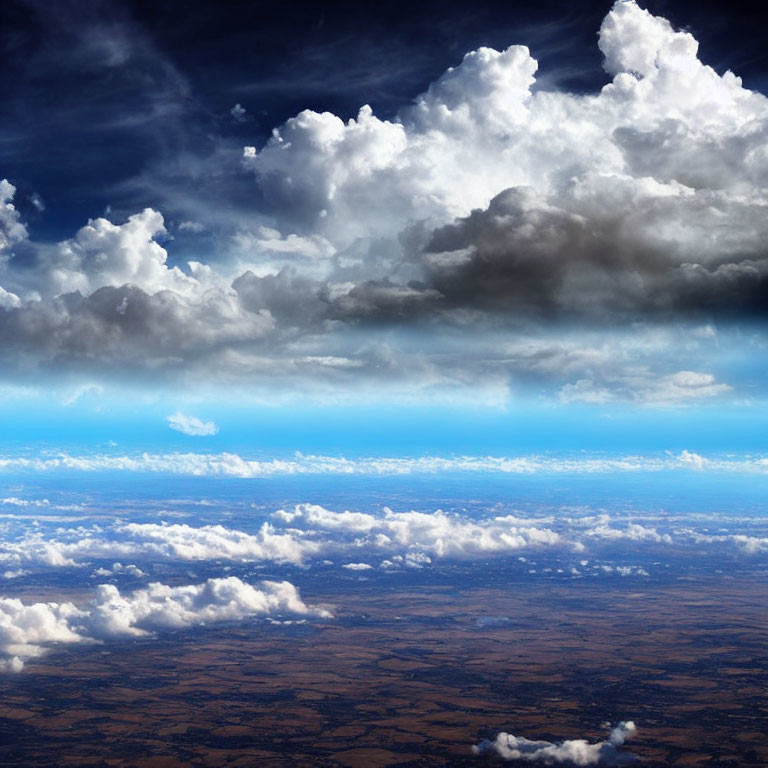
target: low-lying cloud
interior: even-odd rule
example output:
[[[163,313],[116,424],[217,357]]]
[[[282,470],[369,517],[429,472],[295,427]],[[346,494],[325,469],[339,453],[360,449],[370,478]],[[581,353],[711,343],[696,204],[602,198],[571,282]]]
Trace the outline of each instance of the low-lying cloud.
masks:
[[[102,517],[86,525],[87,517],[74,517],[67,526],[65,516],[8,516],[2,524],[0,563],[6,578],[21,578],[33,569],[73,569],[89,566],[92,577],[106,577],[117,581],[143,579],[157,567],[163,569],[176,564],[252,564],[266,563],[303,568],[331,560],[346,570],[391,572],[432,567],[441,562],[480,562],[495,558],[518,558],[528,572],[569,578],[600,577],[647,578],[685,554],[700,561],[702,556],[761,558],[768,550],[768,529],[759,517],[730,519],[720,514],[716,522],[693,514],[669,514],[662,512],[607,512],[555,510],[533,516],[515,512],[394,511],[386,507],[377,512],[335,511],[316,504],[305,503],[273,512],[266,521],[261,514],[234,525],[167,522],[123,521],[105,522]]]
[[[591,743],[583,739],[566,740],[556,743],[540,740],[531,740],[504,732],[499,733],[493,741],[484,741],[472,748],[474,754],[493,754],[503,759],[534,763],[550,766],[554,765],[575,766],[602,766],[606,768],[630,764],[638,760],[636,756],[621,749],[626,739],[633,735],[637,729],[633,721],[625,721],[610,730],[610,734],[607,740]]]
[[[294,585],[288,582],[263,581],[257,588],[234,577],[208,579],[205,583],[174,587],[154,582],[145,588],[123,595],[115,585],[105,584],[97,587],[95,596],[86,607],[79,607],[70,602],[25,603],[16,598],[0,598],[0,651],[8,657],[0,661],[3,671],[18,672],[23,668],[24,660],[61,645],[98,642],[121,637],[142,637],[156,632],[184,629],[208,623],[239,620],[254,616],[290,616],[328,618],[333,616],[327,608],[305,604]]]

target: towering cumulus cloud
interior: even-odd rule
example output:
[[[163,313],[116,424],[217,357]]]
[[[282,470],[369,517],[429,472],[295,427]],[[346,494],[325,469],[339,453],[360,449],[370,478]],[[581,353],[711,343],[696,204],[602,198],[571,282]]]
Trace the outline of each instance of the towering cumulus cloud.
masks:
[[[63,243],[45,246],[31,242],[12,204],[13,186],[0,186],[0,324],[5,362],[102,370],[129,364],[145,371],[240,377],[342,384],[362,378],[430,387],[537,380],[546,382],[568,400],[625,398],[662,402],[721,396],[730,388],[700,366],[715,361],[718,326],[765,315],[768,266],[764,246],[768,232],[768,98],[746,89],[731,71],[721,75],[698,59],[697,40],[630,1],[616,3],[600,27],[599,44],[609,82],[597,93],[578,95],[536,87],[537,62],[525,46],[471,51],[391,120],[380,119],[365,105],[354,120],[306,110],[277,128],[265,146],[244,149],[243,165],[254,177],[263,205],[228,238],[228,260],[172,262],[161,241],[166,233],[163,216],[149,208],[120,224],[97,218]],[[434,336],[433,355],[409,345],[408,327]],[[639,323],[655,325],[633,349],[621,335]],[[466,335],[483,331],[476,356],[466,354]],[[504,347],[487,341],[489,327],[504,335]]]

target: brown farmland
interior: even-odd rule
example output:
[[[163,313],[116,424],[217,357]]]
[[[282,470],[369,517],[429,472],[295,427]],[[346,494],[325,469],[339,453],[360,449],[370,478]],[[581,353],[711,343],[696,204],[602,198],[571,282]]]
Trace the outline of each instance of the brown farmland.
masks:
[[[143,768],[286,766],[369,768],[380,766],[465,766],[493,762],[471,754],[471,745],[502,730],[541,739],[604,738],[603,721],[634,719],[640,731],[625,747],[642,758],[644,766],[768,766],[768,593],[763,576],[657,584],[535,581],[509,589],[420,587],[353,590],[347,595],[312,594],[310,600],[336,603],[337,619],[300,626],[247,622],[233,626],[215,626],[145,640],[65,649],[30,663],[21,675],[0,678],[0,766],[133,766]]]

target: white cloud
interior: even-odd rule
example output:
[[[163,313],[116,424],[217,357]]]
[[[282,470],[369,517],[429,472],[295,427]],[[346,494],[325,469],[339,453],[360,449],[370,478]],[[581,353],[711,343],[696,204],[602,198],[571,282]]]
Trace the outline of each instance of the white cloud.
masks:
[[[610,526],[609,518],[606,515],[606,519],[602,520],[596,525],[585,532],[585,535],[595,538],[610,539],[612,540],[623,539],[634,541],[647,541],[671,544],[673,540],[668,533],[660,534],[655,527],[647,527],[640,524],[629,522],[625,529],[618,529]]]
[[[313,530],[318,528],[342,535],[353,535],[353,547],[391,552],[409,548],[420,555],[432,555],[438,557],[461,557],[485,553],[511,552],[519,549],[555,546],[564,544],[559,534],[549,529],[521,523],[515,517],[499,517],[477,521],[446,513],[441,510],[432,513],[416,512],[395,512],[385,507],[383,515],[332,511],[318,505],[303,504],[295,507],[291,514],[281,510],[274,516],[279,520],[288,521],[293,528]],[[423,558],[418,557],[407,560],[406,564],[417,567],[423,562],[429,562],[429,557]]]
[[[156,240],[166,234],[163,216],[155,210],[148,208],[141,212],[130,216],[124,224],[117,225],[105,218],[92,219],[70,240],[65,241],[47,252],[48,260],[42,273],[36,276],[36,289],[43,287],[53,296],[77,290],[86,295],[105,287],[117,287],[129,284],[151,293],[163,290],[172,290],[182,295],[189,295],[196,288],[196,281],[176,267],[169,267],[167,263],[168,253]]]
[[[217,525],[210,525],[197,528],[184,524],[127,523],[119,528],[121,532],[137,543],[138,548],[174,559],[193,560],[206,560],[217,559],[246,561],[263,560],[301,564],[305,558],[318,552],[321,546],[316,542],[298,539],[289,532],[276,530],[270,523],[264,523],[255,535]]]
[[[101,517],[83,516],[7,515],[2,525],[3,535],[0,544],[0,567],[9,579],[42,569],[88,567],[92,576],[114,577],[122,574],[142,579],[159,562],[164,567],[186,563],[274,563],[304,567],[335,562],[349,571],[421,569],[442,561],[482,561],[493,558],[518,559],[534,572],[598,576],[609,575],[647,577],[652,570],[649,559],[665,561],[678,557],[731,554],[760,558],[768,551],[768,529],[759,518],[736,518],[719,515],[716,528],[711,518],[692,513],[671,515],[663,511],[610,514],[569,508],[538,517],[504,514],[492,510],[467,514],[419,511],[396,512],[386,507],[375,513],[331,510],[316,504],[299,504],[291,509],[274,511],[270,521],[242,522],[250,531],[222,525],[192,525],[183,523],[107,522]],[[554,571],[543,559],[557,559]]]
[[[17,656],[6,659],[0,659],[0,673],[18,673],[22,671],[24,667],[24,661]]]
[[[752,251],[758,257],[765,228],[760,222],[768,163],[762,151],[768,100],[745,89],[730,71],[721,77],[696,58],[697,46],[690,34],[675,32],[666,20],[654,17],[631,2],[618,2],[606,17],[598,41],[614,80],[597,94],[582,95],[531,89],[538,65],[526,47],[516,44],[500,52],[485,47],[467,54],[460,65],[447,71],[393,121],[379,120],[367,106],[346,123],[333,114],[305,111],[285,123],[262,150],[247,149],[244,162],[259,175],[264,191],[283,202],[278,215],[285,227],[300,225],[329,239],[340,250],[361,237],[376,238],[402,232],[410,221],[448,222],[483,207],[503,191],[512,189],[530,241],[545,244],[535,256],[559,269],[582,248],[580,238],[570,237],[615,217],[619,242],[630,251],[630,263],[613,262],[629,279],[643,279],[642,252],[660,244],[670,253],[670,267]],[[515,262],[514,240],[499,257]],[[598,273],[583,281],[586,302],[594,299],[589,282]],[[499,270],[489,272],[491,280],[505,277],[504,265],[496,261]],[[494,230],[481,229],[475,247]],[[757,194],[747,202],[741,195],[745,188]],[[748,213],[750,226],[744,226],[739,212]],[[506,232],[511,233],[513,211],[509,211]],[[584,271],[585,264],[577,258],[574,266]],[[526,276],[533,262],[517,274]]]
[[[92,575],[100,577],[107,577],[115,575],[128,575],[137,578],[144,578],[147,574],[134,564],[123,565],[123,563],[115,562],[110,569],[101,567],[95,570]]]
[[[3,179],[0,183],[0,265],[2,265],[5,251],[13,244],[25,240],[27,236],[27,231],[13,202],[16,190],[14,186],[7,180]]]
[[[225,452],[217,454],[180,453],[120,455],[110,454],[72,455],[65,452],[35,457],[7,455],[0,457],[0,471],[136,472],[202,476],[221,476],[249,478],[303,474],[328,475],[404,475],[455,472],[472,473],[533,474],[701,471],[730,473],[763,474],[768,472],[768,456],[759,455],[706,457],[684,449],[680,454],[608,456],[582,456],[578,455],[478,456],[363,457],[349,458],[334,456],[296,454],[293,458],[257,460],[245,458],[238,454]],[[323,518],[322,523],[329,526],[335,524],[367,526],[370,522],[369,517],[361,513],[350,513],[348,518]],[[314,514],[305,510],[305,516]]]
[[[207,623],[235,620],[250,616],[289,614],[330,618],[331,614],[327,609],[309,606],[302,601],[295,586],[286,581],[280,582],[264,581],[258,589],[234,577],[208,579],[204,584],[175,587],[155,583],[124,597],[114,585],[101,585],[89,606],[86,627],[94,637],[107,637],[127,635],[144,635],[152,631],[184,628]]]
[[[626,739],[637,731],[633,721],[620,722],[613,730],[612,728],[608,740],[590,743],[583,739],[568,740],[558,743],[531,740],[508,733],[499,733],[494,741],[484,741],[472,748],[475,754],[494,754],[506,760],[514,760],[549,765],[588,766],[618,766],[631,763],[638,759],[635,755],[620,750]]]
[[[237,620],[253,616],[290,616],[329,618],[333,616],[327,608],[304,604],[295,586],[288,582],[263,581],[258,588],[233,577],[209,579],[201,584],[171,587],[157,582],[123,596],[114,585],[102,585],[97,588],[95,596],[85,608],[79,608],[71,603],[45,603],[25,604],[20,599],[0,598],[0,650],[10,657],[1,662],[5,671],[20,671],[23,666],[22,659],[40,655],[53,645],[89,642],[117,637],[140,636],[167,629],[182,629],[207,623]]]
[[[194,221],[190,220],[185,220],[178,225],[178,229],[183,232],[190,232],[194,234],[199,234],[205,230],[205,226],[199,222]]]
[[[24,499],[13,496],[12,497],[0,498],[0,505],[9,505],[19,507],[50,507],[50,502],[47,498],[41,499]]]
[[[177,412],[166,417],[170,428],[190,436],[208,436],[217,434],[219,430],[218,426],[212,421],[203,421],[197,417],[177,411]]]

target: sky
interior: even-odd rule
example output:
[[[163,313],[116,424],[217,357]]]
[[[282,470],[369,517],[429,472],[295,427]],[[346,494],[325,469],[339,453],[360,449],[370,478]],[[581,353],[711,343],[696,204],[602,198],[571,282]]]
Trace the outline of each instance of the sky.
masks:
[[[11,0],[0,9],[0,405],[6,459],[62,451],[75,455],[190,452],[285,458],[296,453],[371,456],[574,454],[717,455],[759,452],[764,434],[768,175],[768,48],[764,23],[746,3],[602,3],[394,3],[371,10],[352,3],[271,5],[255,3],[43,2]]]

